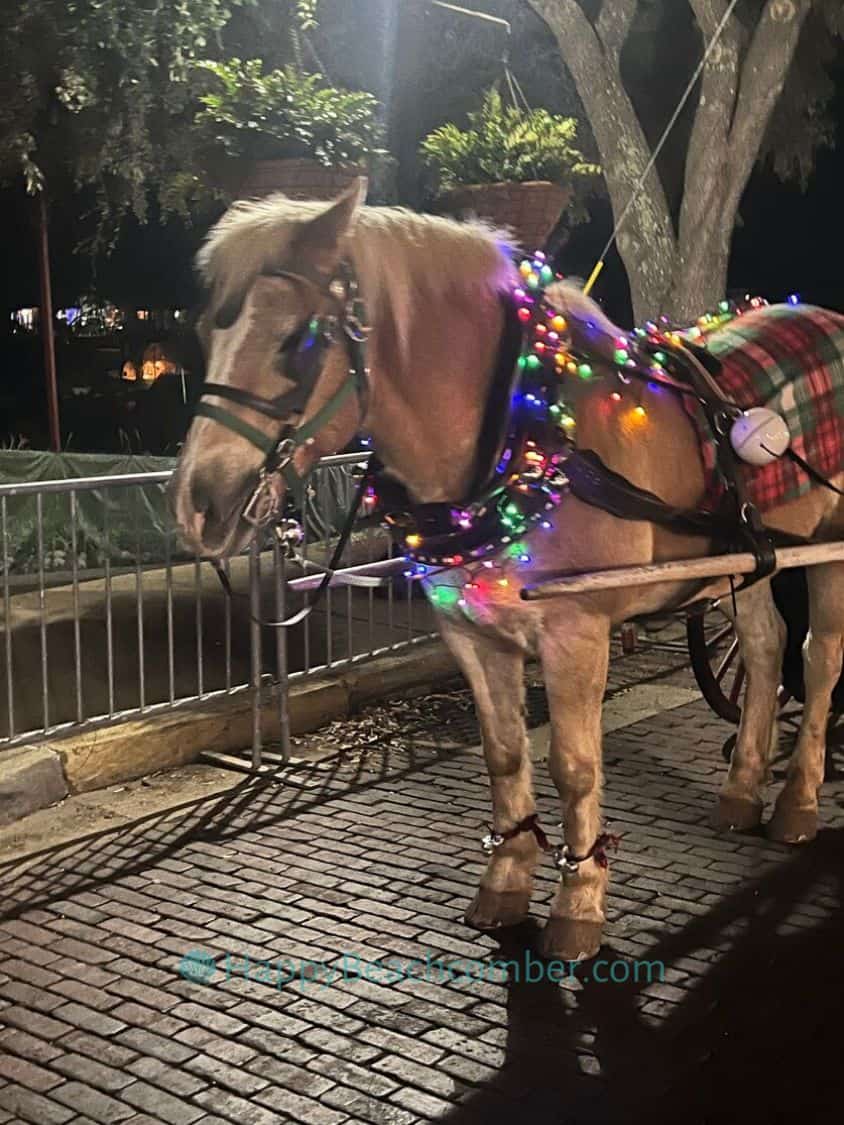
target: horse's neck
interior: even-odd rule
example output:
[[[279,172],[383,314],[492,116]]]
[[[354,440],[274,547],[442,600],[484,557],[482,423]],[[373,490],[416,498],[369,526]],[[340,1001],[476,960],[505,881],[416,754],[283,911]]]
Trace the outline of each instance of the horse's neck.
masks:
[[[695,504],[702,498],[704,482],[698,437],[694,425],[677,395],[665,390],[654,391],[635,381],[623,390],[619,401],[610,397],[620,386],[609,373],[587,387],[574,385],[573,411],[577,425],[577,443],[579,447],[594,450],[610,468],[640,487],[655,493],[668,503],[681,507]]]
[[[391,327],[383,326],[374,340],[372,401],[366,422],[376,451],[388,470],[404,484],[418,503],[432,503],[459,499],[468,487],[475,464],[479,434],[503,322],[501,307],[494,294],[474,295],[422,307],[413,324],[404,326],[407,336],[402,346]]]
[[[412,324],[405,326],[407,335],[403,346],[391,325],[380,326],[373,341],[373,391],[366,423],[376,450],[387,469],[406,486],[416,503],[453,501],[465,496],[475,466],[479,436],[503,325],[502,307],[495,294],[443,300],[421,309]],[[704,486],[697,435],[677,396],[632,383],[618,403],[609,397],[617,385],[609,372],[588,386],[575,380],[568,386],[577,423],[578,445],[595,450],[613,470],[678,506],[694,504],[701,496]],[[644,407],[644,416],[636,412],[637,403]]]

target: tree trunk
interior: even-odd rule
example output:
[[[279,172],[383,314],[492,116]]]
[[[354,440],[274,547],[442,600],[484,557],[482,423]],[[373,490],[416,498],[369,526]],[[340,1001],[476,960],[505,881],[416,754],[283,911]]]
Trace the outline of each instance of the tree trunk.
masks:
[[[687,158],[684,197],[676,235],[663,186],[652,169],[618,236],[617,246],[628,273],[636,323],[661,313],[686,324],[715,307],[725,294],[730,246],[740,201],[754,165],[768,121],[781,91],[813,0],[767,0],[749,39],[735,16],[724,27],[704,70]],[[649,161],[650,150],[631,100],[621,82],[620,55],[637,9],[637,0],[603,0],[597,17],[590,19],[578,0],[527,0],[555,35],[562,58],[572,75],[593,129],[615,217],[618,221]],[[712,40],[727,4],[716,0],[688,0],[706,43]]]
[[[684,257],[676,280],[663,306],[663,312],[674,324],[687,326],[692,325],[704,312],[713,312],[726,293],[729,252],[724,239],[720,237],[693,249]]]
[[[603,5],[601,15],[593,25],[576,0],[529,0],[530,4],[547,23],[558,44],[562,58],[570,70],[587,113],[599,149],[608,190],[616,219],[621,215],[645,170],[651,153],[631,99],[622,85],[619,57],[636,8],[636,0],[617,0]],[[635,316],[638,322],[659,311],[672,283],[675,249],[675,237],[666,196],[657,172],[652,168],[642,190],[636,197],[617,245],[628,274]]]
[[[708,197],[709,205],[697,227],[682,226],[671,287],[663,301],[660,311],[677,324],[692,324],[702,313],[713,311],[726,292],[731,240],[736,218],[736,210],[727,198],[728,189],[715,169],[712,174],[718,181],[709,185],[699,183],[694,186],[695,193]]]

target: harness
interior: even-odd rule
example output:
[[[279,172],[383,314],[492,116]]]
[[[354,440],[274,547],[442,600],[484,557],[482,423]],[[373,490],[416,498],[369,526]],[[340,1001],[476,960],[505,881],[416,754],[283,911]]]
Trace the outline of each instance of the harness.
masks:
[[[287,486],[286,505],[302,510],[306,478],[299,475],[292,463],[297,451],[313,443],[316,434],[328,424],[352,396],[357,394],[361,420],[365,415],[369,386],[369,370],[366,363],[366,342],[370,333],[354,272],[349,263],[343,262],[326,286],[319,279],[285,269],[270,270],[263,276],[282,277],[316,293],[317,304],[328,301],[336,311],[325,315],[313,312],[280,348],[285,357],[284,374],[295,384],[290,391],[269,399],[227,384],[205,381],[195,414],[211,419],[245,439],[265,455],[256,484],[240,515],[257,530],[272,525],[284,551],[291,554],[301,539],[301,532],[288,521],[282,521],[273,478],[282,474]],[[350,539],[359,509],[369,486],[368,474],[364,474],[322,579],[312,599],[298,612],[281,622],[257,619],[257,624],[288,628],[302,621],[314,610],[326,591]],[[347,376],[322,407],[308,420],[297,425],[286,420],[305,413],[331,347],[338,342],[344,343],[349,363]],[[227,408],[203,400],[210,397],[229,401],[286,424],[274,439]],[[224,568],[217,560],[211,562],[228,599],[238,597]]]
[[[717,466],[724,493],[718,510],[676,508],[609,469],[594,451],[577,448],[574,415],[566,399],[566,379],[590,380],[594,375],[588,354],[575,352],[566,342],[566,319],[543,298],[545,289],[556,277],[541,253],[519,266],[520,282],[504,302],[504,326],[498,364],[509,362],[514,323],[521,343],[510,387],[502,393],[500,376],[494,377],[486,412],[507,416],[506,436],[498,446],[491,471],[458,502],[421,505],[412,503],[405,489],[382,473],[377,480],[377,491],[384,520],[422,575],[431,567],[464,566],[504,551],[523,561],[530,561],[521,537],[536,526],[551,528],[550,517],[566,493],[622,519],[653,522],[679,533],[703,535],[729,550],[750,550],[757,559],[756,571],[744,580],[742,588],[772,573],[776,564],[774,533],[765,528],[757,510],[747,502],[729,434],[742,409],[725,399],[709,366],[716,363],[706,351],[652,324],[616,341],[615,374],[623,385],[637,380],[695,398],[702,406],[717,452]],[[780,544],[798,541],[789,536],[775,536]]]
[[[575,447],[575,418],[565,398],[565,377],[589,380],[593,374],[588,355],[575,353],[566,343],[566,319],[544,300],[544,290],[556,277],[541,253],[519,266],[520,282],[503,304],[504,322],[497,365],[485,411],[481,443],[473,482],[465,498],[452,503],[414,504],[404,489],[377,465],[378,494],[384,521],[422,574],[431,566],[459,567],[505,550],[528,562],[520,538],[534,526],[552,527],[548,518],[566,493],[623,519],[650,521],[675,531],[703,535],[729,549],[741,543],[755,554],[757,566],[744,585],[770,575],[776,567],[775,542],[795,542],[795,537],[777,536],[763,525],[758,512],[745,498],[729,434],[741,410],[723,396],[710,368],[714,362],[707,352],[652,323],[617,341],[614,373],[624,384],[636,379],[697,398],[702,407],[717,450],[717,469],[725,491],[719,511],[675,508],[610,470],[595,452]],[[205,383],[196,414],[214,420],[242,437],[265,454],[256,485],[241,515],[256,527],[264,527],[280,517],[272,477],[282,473],[295,502],[301,504],[304,482],[291,464],[296,451],[309,445],[352,395],[357,395],[363,418],[368,390],[366,344],[369,333],[353,267],[344,261],[327,286],[306,275],[283,269],[272,272],[316,293],[315,308],[327,300],[335,312],[313,314],[282,346],[285,375],[294,382],[293,390],[269,399],[224,384]],[[551,849],[534,813],[503,834],[490,830],[483,847],[490,854],[512,837],[531,831],[542,850],[552,850],[562,878],[576,878],[581,864],[590,859],[605,868],[607,847],[616,847],[619,838],[603,832],[584,855],[575,855],[566,847]],[[342,341],[350,363],[346,379],[314,416],[298,425],[286,420],[305,413],[331,346]],[[286,627],[303,619],[318,603],[340,561],[362,501],[376,479],[375,458],[370,458],[330,563],[311,603],[286,621],[266,623]],[[228,401],[285,423],[279,438],[271,438],[226,407],[208,401],[208,397]],[[229,597],[234,596],[224,570],[216,569]]]
[[[312,443],[317,433],[327,425],[352,395],[357,394],[363,418],[368,390],[368,369],[366,365],[365,345],[370,329],[366,326],[356,278],[348,262],[342,264],[327,286],[314,277],[284,269],[269,271],[262,276],[282,277],[316,294],[318,303],[329,302],[336,311],[328,314],[311,313],[303,324],[282,345],[281,352],[285,356],[284,373],[294,384],[290,391],[272,398],[262,397],[228,384],[205,381],[195,413],[213,420],[241,436],[266,456],[258,474],[258,482],[241,515],[256,528],[269,525],[279,514],[271,477],[281,473],[294,501],[301,506],[305,478],[299,476],[292,463],[296,451]],[[346,378],[323,406],[306,422],[296,425],[286,421],[292,416],[304,414],[323,369],[328,351],[338,340],[344,343],[350,363]],[[279,437],[271,437],[231,410],[206,401],[209,397],[233,402],[274,420],[286,422]]]

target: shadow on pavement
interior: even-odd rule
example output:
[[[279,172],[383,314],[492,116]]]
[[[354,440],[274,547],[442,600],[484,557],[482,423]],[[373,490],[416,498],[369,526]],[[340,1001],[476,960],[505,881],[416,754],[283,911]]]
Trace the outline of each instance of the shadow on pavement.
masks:
[[[469,1097],[445,1119],[451,1125],[521,1121],[553,1125],[678,1122],[693,1125],[727,1122],[780,1122],[823,1123],[839,1120],[844,1088],[841,1017],[844,988],[842,881],[844,877],[844,829],[824,831],[812,846],[800,850],[759,879],[747,883],[706,914],[651,946],[639,960],[672,963],[691,955],[711,962],[680,1003],[663,1004],[660,1016],[643,1014],[645,984],[590,981],[588,964],[577,969],[583,988],[570,990],[551,982],[508,984],[506,1060],[495,1080]],[[498,957],[516,957],[535,944],[539,928],[527,923],[501,936]],[[831,913],[805,905],[817,894],[833,899]],[[611,945],[601,951],[606,960],[614,959]]]

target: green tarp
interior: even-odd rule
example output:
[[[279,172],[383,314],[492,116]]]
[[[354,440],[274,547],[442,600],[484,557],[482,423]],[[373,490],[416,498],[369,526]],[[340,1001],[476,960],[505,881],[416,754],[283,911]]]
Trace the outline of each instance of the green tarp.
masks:
[[[0,500],[0,574],[31,574],[38,571],[40,553],[45,571],[72,571],[74,552],[79,570],[99,570],[108,559],[114,566],[151,565],[190,557],[178,545],[162,484],[122,486],[40,494],[41,517],[38,496],[2,496]],[[146,456],[91,454],[57,454],[48,452],[0,451],[0,486],[25,482],[65,480],[173,470],[175,459]],[[348,467],[320,467],[311,479],[315,499],[308,509],[308,532],[312,541],[328,538],[341,527],[355,488]],[[39,521],[41,526],[42,549],[39,553]]]
[[[4,496],[0,504],[5,510],[5,527],[0,529],[0,567],[12,574],[33,573],[39,567],[39,521],[44,568],[48,571],[72,570],[74,545],[79,569],[99,569],[108,558],[114,565],[163,562],[169,546],[174,553],[178,551],[161,484],[124,487],[106,487],[40,495],[36,495]],[[94,454],[58,454],[46,452],[0,451],[0,485],[126,474],[159,472],[174,468],[174,459],[134,456]]]

